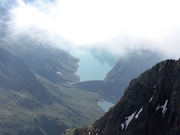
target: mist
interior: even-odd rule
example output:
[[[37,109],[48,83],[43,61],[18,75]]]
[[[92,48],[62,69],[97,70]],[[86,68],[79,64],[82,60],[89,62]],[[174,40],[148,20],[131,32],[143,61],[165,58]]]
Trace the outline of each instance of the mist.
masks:
[[[173,58],[178,58],[179,56],[178,52],[179,46],[180,24],[180,19],[178,14],[180,10],[178,6],[178,1],[154,1],[156,0],[148,1],[139,0],[135,1],[131,0],[123,1],[115,0],[111,1],[103,0],[94,1],[96,0],[87,1],[79,0],[75,1],[71,0],[40,0],[36,1],[30,0],[22,1],[24,0],[16,0],[16,4],[10,8],[10,16],[11,20],[8,23],[12,35],[24,35],[26,34],[33,38],[37,39],[41,41],[47,40],[59,47],[68,51],[77,50],[91,50],[95,48],[100,51],[105,50],[111,54],[122,56],[126,54],[129,50],[136,49],[148,49],[152,51],[157,51],[164,54],[168,57]],[[3,0],[4,6],[6,4]]]
[[[86,54],[92,55],[94,59],[103,65],[107,65],[106,72],[113,67],[119,57],[126,57],[131,52],[135,51],[148,50],[154,53],[157,53],[161,55],[166,59],[179,59],[180,39],[179,40],[180,32],[180,20],[179,16],[180,10],[178,6],[179,2],[175,0],[170,1],[162,0],[157,1],[153,0],[151,1],[135,0],[137,1],[129,0],[125,1],[121,0],[95,0],[88,1],[80,0],[37,0],[39,1],[31,0],[15,0],[13,3],[9,1],[1,0],[1,5],[9,9],[9,16],[10,20],[7,22],[9,35],[14,38],[26,36],[37,41],[47,43],[55,47],[60,48],[65,50],[74,56],[81,59],[85,57]]]

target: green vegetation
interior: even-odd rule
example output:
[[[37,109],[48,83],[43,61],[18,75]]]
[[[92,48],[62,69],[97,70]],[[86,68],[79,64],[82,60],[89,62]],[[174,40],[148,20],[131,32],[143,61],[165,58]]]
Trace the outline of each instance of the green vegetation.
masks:
[[[75,73],[78,67],[77,63],[79,60],[73,57],[63,50],[53,48],[42,43],[34,42],[27,38],[11,39],[1,38],[0,51],[0,100],[0,134],[3,135],[7,134],[16,135],[55,135],[59,134],[68,128],[86,126],[103,115],[103,111],[97,104],[98,94],[89,92],[71,85],[72,82],[76,82],[80,79]],[[60,71],[60,75],[56,73]]]

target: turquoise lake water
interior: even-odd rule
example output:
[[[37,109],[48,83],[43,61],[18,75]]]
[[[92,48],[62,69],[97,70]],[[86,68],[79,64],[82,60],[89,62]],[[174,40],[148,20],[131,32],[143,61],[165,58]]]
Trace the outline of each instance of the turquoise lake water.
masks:
[[[108,99],[106,100],[101,102],[97,102],[97,105],[101,107],[104,111],[105,112],[106,112],[112,107],[116,104],[117,100],[118,99]]]
[[[80,76],[80,81],[98,80],[104,80],[108,72],[112,69],[115,64],[115,61],[113,60],[114,65],[110,66],[109,64],[105,62],[101,62],[95,58],[94,57],[90,52],[85,52],[87,53],[78,53],[80,54],[71,53],[71,55],[75,57],[80,59],[80,62],[78,63],[79,67],[76,73],[76,74]],[[117,101],[117,99],[104,99],[104,101],[102,102],[97,102],[98,105],[106,112],[113,106],[114,106]]]
[[[105,62],[105,63],[100,62],[95,58],[93,56],[90,52],[88,52],[84,54],[70,54],[73,56],[80,59],[80,62],[78,63],[79,67],[76,73],[76,74],[80,76],[80,81],[97,80],[104,80],[106,76],[106,75],[112,68],[113,67],[109,65],[109,64]]]

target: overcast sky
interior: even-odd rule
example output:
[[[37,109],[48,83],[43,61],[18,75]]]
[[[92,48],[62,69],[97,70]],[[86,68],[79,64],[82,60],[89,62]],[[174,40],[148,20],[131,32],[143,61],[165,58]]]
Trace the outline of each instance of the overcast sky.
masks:
[[[17,4],[11,10],[11,17],[12,19],[9,23],[10,28],[16,32],[13,34],[22,34],[27,33],[34,38],[44,39],[52,41],[58,46],[64,49],[72,51],[73,50],[77,53],[82,52],[89,49],[96,48],[109,51],[111,53],[120,55],[125,53],[127,49],[137,49],[142,48],[154,50],[159,50],[167,54],[169,58],[179,58],[180,42],[180,19],[179,15],[180,11],[180,2],[172,0],[100,0],[55,0],[51,1],[45,0],[37,0],[34,2],[28,3],[24,3],[23,0],[17,0]],[[62,45],[62,41],[68,43]]]

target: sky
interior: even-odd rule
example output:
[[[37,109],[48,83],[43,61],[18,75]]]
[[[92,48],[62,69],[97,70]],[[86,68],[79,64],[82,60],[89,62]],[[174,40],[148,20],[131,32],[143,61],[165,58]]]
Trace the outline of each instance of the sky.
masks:
[[[33,38],[43,41],[51,41],[55,46],[66,50],[77,57],[90,52],[95,58],[102,62],[102,53],[105,60],[106,61],[106,52],[113,57],[125,56],[130,50],[148,49],[159,53],[163,53],[168,58],[179,58],[180,42],[180,19],[179,15],[180,11],[180,2],[177,0],[108,0],[37,0],[30,0],[25,2],[22,0],[16,0],[15,4],[10,9],[11,20],[8,22],[10,31],[14,35],[22,35],[27,34]],[[9,1],[7,0],[0,0],[2,5]],[[107,60],[107,65],[111,62]]]

